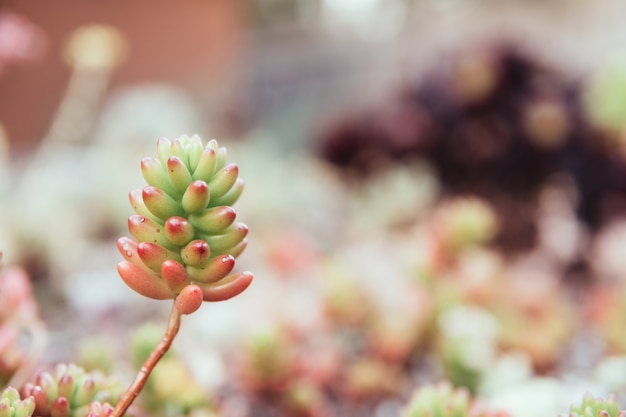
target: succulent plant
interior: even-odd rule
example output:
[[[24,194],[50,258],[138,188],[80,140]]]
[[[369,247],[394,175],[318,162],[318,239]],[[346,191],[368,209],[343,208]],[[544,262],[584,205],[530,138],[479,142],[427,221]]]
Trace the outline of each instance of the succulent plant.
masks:
[[[213,140],[204,145],[198,135],[190,137],[184,135],[172,141],[162,138],[157,143],[157,158],[146,157],[141,162],[141,169],[148,186],[131,192],[129,196],[131,204],[136,213],[128,218],[129,231],[135,240],[125,237],[118,239],[117,246],[125,260],[118,264],[118,272],[129,287],[144,296],[155,299],[170,299],[174,301],[165,334],[140,368],[134,380],[121,397],[111,414],[112,417],[121,417],[131,405],[145,385],[155,367],[168,351],[180,328],[181,315],[194,313],[204,301],[222,301],[238,295],[248,287],[254,277],[248,272],[230,274],[234,267],[236,258],[246,248],[247,225],[235,221],[236,214],[232,207],[243,191],[243,181],[238,178],[238,165],[226,161],[227,151]]]
[[[98,401],[94,401],[89,404],[87,417],[108,417],[112,415],[114,408],[110,404],[106,403],[102,403]]]
[[[507,417],[508,413],[502,411],[489,409],[482,403],[476,399],[472,399],[468,391],[464,388],[453,388],[449,382],[444,381],[438,384],[432,385],[426,385],[416,389],[409,403],[403,412],[402,417]]]
[[[243,182],[238,176],[238,168],[236,164],[226,162],[227,150],[212,140],[204,147],[199,136],[195,135],[190,138],[185,135],[172,141],[164,138],[159,140],[157,146],[158,158],[145,157],[141,163],[142,174],[149,185],[140,190],[133,190],[129,196],[131,204],[136,213],[128,218],[129,231],[135,240],[125,237],[118,239],[118,248],[125,260],[119,263],[118,271],[123,280],[136,292],[154,299],[175,299],[180,312],[187,315],[197,310],[203,301],[221,301],[237,295],[247,288],[252,279],[252,274],[244,272],[229,275],[235,264],[235,259],[246,247],[248,229],[246,225],[235,221],[236,214],[232,206],[238,199],[243,189]]]
[[[589,394],[585,394],[581,404],[571,405],[568,417],[626,417],[626,410],[620,410],[620,407],[613,395],[610,395],[606,398],[596,398]]]
[[[433,220],[434,226],[444,249],[451,252],[456,252],[474,246],[484,244],[491,240],[497,232],[498,226],[498,219],[491,206],[480,198],[467,196],[455,198],[445,202],[438,207]]]
[[[443,382],[436,385],[428,385],[418,388],[414,393],[408,405],[403,414],[403,417],[466,417],[470,402],[470,396],[468,391],[464,389],[455,389],[448,383]]]
[[[36,377],[34,383],[27,383],[21,388],[22,396],[26,398],[32,398],[34,402],[34,415],[45,417],[80,417],[89,415],[93,412],[101,416],[111,406],[105,403],[98,406],[90,406],[95,401],[99,402],[111,400],[115,395],[112,391],[113,385],[109,384],[103,375],[97,372],[86,373],[83,368],[76,365],[62,363],[57,365],[53,372],[40,372]]]
[[[35,401],[33,397],[29,396],[22,399],[18,391],[14,388],[9,386],[10,387],[5,388],[0,395],[0,417],[28,417],[32,416],[35,409]]]

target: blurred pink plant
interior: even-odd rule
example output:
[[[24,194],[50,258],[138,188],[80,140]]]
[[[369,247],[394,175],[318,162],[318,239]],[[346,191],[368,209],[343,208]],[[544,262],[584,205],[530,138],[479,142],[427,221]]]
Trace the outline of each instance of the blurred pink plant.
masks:
[[[24,319],[35,318],[38,314],[38,307],[32,291],[30,280],[25,270],[20,267],[13,266],[6,269],[0,273],[0,322],[13,317],[17,317]]]
[[[46,43],[46,37],[42,29],[22,16],[16,13],[4,10],[0,10],[0,75],[8,64],[17,62],[32,61],[41,57],[45,51]]]
[[[0,327],[0,383],[6,383],[19,367],[22,361],[24,356],[19,347],[19,339],[20,333],[19,329],[15,324],[9,323],[3,323]]]
[[[11,267],[0,272],[0,383],[15,382],[27,377],[31,371],[33,366],[39,359],[45,344],[45,330],[38,316],[38,307],[33,294],[29,276],[21,267]],[[23,338],[24,334],[29,334],[30,338],[28,346],[24,346]]]

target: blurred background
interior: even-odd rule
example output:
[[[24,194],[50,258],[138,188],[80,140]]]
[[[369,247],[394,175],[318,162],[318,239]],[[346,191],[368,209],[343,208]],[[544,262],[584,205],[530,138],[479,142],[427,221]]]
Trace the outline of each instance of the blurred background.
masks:
[[[129,339],[146,320],[163,323],[169,306],[143,299],[126,288],[115,272],[117,237],[126,235],[129,190],[144,187],[138,161],[155,153],[157,138],[196,134],[226,146],[247,184],[238,206],[238,218],[250,227],[249,246],[237,266],[255,272],[255,282],[241,297],[223,304],[207,305],[185,321],[177,349],[201,390],[212,397],[210,409],[219,415],[398,416],[416,387],[446,379],[514,416],[558,415],[586,391],[626,399],[626,293],[626,116],[626,4],[613,0],[248,0],[99,2],[70,0],[40,2],[5,0],[0,5],[0,245],[6,266],[21,266],[30,278],[49,338],[42,364],[68,360],[88,364],[96,345],[116,365],[111,368],[125,376]]]

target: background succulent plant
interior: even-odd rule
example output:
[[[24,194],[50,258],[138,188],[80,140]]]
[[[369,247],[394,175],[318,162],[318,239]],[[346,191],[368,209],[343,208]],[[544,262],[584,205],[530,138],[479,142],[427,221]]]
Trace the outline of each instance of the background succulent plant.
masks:
[[[32,383],[25,383],[21,389],[22,397],[26,399],[32,398],[34,407],[33,415],[45,417],[80,417],[94,414],[99,415],[106,415],[108,410],[113,408],[107,403],[116,399],[116,385],[112,383],[102,374],[96,371],[88,373],[82,368],[76,365],[61,363],[56,366],[53,372],[40,372]],[[100,405],[90,405],[95,401]]]
[[[614,396],[609,396],[605,398],[594,397],[587,393],[583,398],[581,404],[572,405],[570,409],[569,417],[622,417],[626,416],[626,410],[621,410]]]
[[[464,417],[467,413],[470,401],[469,392],[464,389],[454,389],[450,384],[444,383],[431,386],[423,386],[415,391],[402,417],[418,417],[422,416],[443,417]]]
[[[0,417],[28,417],[32,415],[35,409],[35,402],[34,398],[29,396],[24,399],[22,399],[18,391],[12,387],[6,387],[0,395]]]
[[[470,416],[481,417],[507,417],[508,413],[489,409],[476,399],[472,399],[468,391],[463,388],[453,388],[452,385],[446,382],[442,382],[434,385],[426,385],[416,389],[402,416],[407,417],[466,417]]]
[[[163,138],[158,141],[157,148],[158,158],[145,157],[141,163],[141,170],[148,185],[141,190],[133,190],[129,196],[131,204],[136,213],[128,218],[129,231],[135,240],[125,237],[118,239],[118,248],[125,260],[119,263],[118,271],[123,280],[134,290],[145,296],[156,299],[175,299],[181,313],[188,314],[196,310],[203,301],[218,301],[230,298],[242,292],[251,283],[252,275],[246,271],[229,275],[235,264],[235,259],[246,248],[248,228],[245,224],[235,221],[236,214],[232,206],[238,199],[243,189],[243,182],[238,176],[238,165],[226,162],[228,152],[213,139],[204,147],[199,136],[195,135],[190,138],[185,135],[172,141]]]

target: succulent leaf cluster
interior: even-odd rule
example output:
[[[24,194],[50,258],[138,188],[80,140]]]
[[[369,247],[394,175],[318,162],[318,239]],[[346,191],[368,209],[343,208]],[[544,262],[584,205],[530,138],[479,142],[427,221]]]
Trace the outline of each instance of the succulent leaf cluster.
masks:
[[[436,385],[427,385],[420,388],[415,391],[407,407],[404,412],[403,417],[466,417],[470,403],[470,398],[469,391],[462,389],[454,389],[449,383],[441,383]]]
[[[614,396],[611,395],[606,398],[596,398],[589,394],[586,394],[583,398],[582,404],[571,405],[568,417],[626,417],[626,410],[621,410]]]
[[[94,401],[89,404],[87,417],[110,417],[113,413],[114,407],[108,403],[103,403],[99,401]]]
[[[0,417],[31,417],[35,409],[35,401],[33,397],[27,397],[22,399],[18,391],[12,387],[6,387],[0,395]]]
[[[454,388],[451,384],[446,381],[435,385],[426,385],[421,387],[416,390],[404,411],[401,417],[509,417],[508,413],[498,410],[492,410],[486,407],[482,403],[471,397],[469,391],[464,388]]]
[[[125,260],[118,264],[118,271],[123,280],[136,292],[154,299],[175,299],[179,312],[189,314],[197,310],[203,301],[221,301],[237,295],[247,288],[253,276],[246,271],[229,275],[235,266],[235,259],[246,247],[248,229],[246,225],[236,221],[236,213],[232,207],[242,193],[244,183],[238,176],[239,170],[236,164],[227,162],[227,150],[212,139],[205,146],[198,135],[190,137],[182,136],[172,141],[162,138],[157,143],[158,158],[146,157],[141,162],[141,169],[148,186],[130,193],[129,199],[136,214],[129,217],[128,222],[129,231],[134,239],[123,237],[118,240],[118,248]]]
[[[84,369],[76,365],[62,363],[57,365],[53,372],[40,372],[36,377],[34,382],[24,384],[21,390],[22,398],[32,398],[34,410],[31,415],[46,417],[62,417],[105,416],[112,411],[111,406],[107,403],[101,402],[111,400],[113,395],[103,376],[96,372],[87,373]]]

